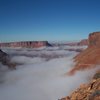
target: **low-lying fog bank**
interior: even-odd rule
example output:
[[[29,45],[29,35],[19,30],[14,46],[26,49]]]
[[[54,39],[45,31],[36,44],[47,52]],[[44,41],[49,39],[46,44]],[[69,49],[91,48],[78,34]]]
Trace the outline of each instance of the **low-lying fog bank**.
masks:
[[[11,55],[12,62],[13,61],[18,63],[22,63],[22,65],[17,65],[17,69],[12,71],[6,69],[6,65],[5,68],[1,63],[0,66],[2,66],[0,69],[0,100],[57,100],[62,97],[68,95],[82,83],[88,82],[88,79],[90,79],[94,73],[96,69],[91,71],[87,71],[81,72],[83,71],[78,72],[73,76],[65,76],[65,73],[71,69],[74,65],[73,59],[72,59],[77,53],[73,51],[67,51],[63,49],[51,48],[49,49],[42,49],[38,50],[30,49],[2,49],[5,51],[9,54]],[[40,56],[43,55],[44,53],[44,56]]]

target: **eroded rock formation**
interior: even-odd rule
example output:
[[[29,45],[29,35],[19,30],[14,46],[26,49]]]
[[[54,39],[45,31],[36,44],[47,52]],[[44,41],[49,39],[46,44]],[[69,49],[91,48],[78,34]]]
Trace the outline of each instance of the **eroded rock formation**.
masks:
[[[87,46],[88,44],[88,39],[84,39],[78,42],[70,42],[65,44],[65,45],[72,46]]]
[[[71,95],[61,99],[62,100],[100,100],[100,71],[98,71],[94,76],[92,80],[89,84],[84,84],[80,85],[80,86],[76,91],[72,92],[72,94]]]
[[[15,69],[16,64],[11,62],[10,58],[8,54],[4,52],[0,49],[0,61],[3,65],[7,65],[9,68],[14,69]]]
[[[78,43],[77,45],[80,46],[88,45],[88,39],[84,39],[79,42]]]
[[[95,67],[96,65],[100,65],[100,32],[96,32],[89,34],[88,42],[89,40],[88,48],[86,49],[75,57],[74,59],[76,63],[75,67],[69,72],[69,74],[73,74],[78,70],[83,70],[89,68]]]
[[[97,65],[99,65],[100,67],[100,32],[96,32],[89,34],[89,38],[88,39],[89,43],[88,44],[88,48],[82,52],[74,58],[76,63],[75,67],[67,74],[72,75],[76,72],[76,71],[81,70],[89,69],[96,66]],[[89,84],[84,84],[80,85],[80,87],[76,90],[74,92],[73,91],[71,95],[61,99],[62,100],[100,100],[100,70],[97,71],[92,80]]]
[[[0,43],[0,47],[20,47],[33,48],[37,48],[45,46],[53,46],[47,42],[49,41],[23,41],[21,42],[16,42],[4,43]]]
[[[89,35],[89,39],[88,37],[89,43],[89,47],[99,47],[100,49],[100,32],[95,32],[90,34]]]

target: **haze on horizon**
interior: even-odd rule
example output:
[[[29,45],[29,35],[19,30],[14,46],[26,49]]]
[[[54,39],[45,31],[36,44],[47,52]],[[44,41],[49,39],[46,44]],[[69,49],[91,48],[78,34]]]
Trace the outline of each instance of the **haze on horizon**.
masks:
[[[22,41],[26,41],[31,40],[36,41],[34,40],[40,41],[44,40],[53,41],[65,41],[78,40],[82,39],[87,38],[89,33],[92,32],[96,31],[100,31],[100,9],[100,0],[55,0],[0,0],[0,42]]]

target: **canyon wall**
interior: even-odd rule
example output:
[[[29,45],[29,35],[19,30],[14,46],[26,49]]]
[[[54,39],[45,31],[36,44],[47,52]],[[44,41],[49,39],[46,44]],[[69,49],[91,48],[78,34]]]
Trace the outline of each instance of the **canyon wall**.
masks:
[[[88,39],[84,39],[78,42],[73,42],[65,43],[65,45],[72,46],[87,46],[88,44]]]
[[[0,47],[25,47],[28,48],[26,47],[31,48],[37,48],[45,46],[50,46],[52,45],[47,42],[49,41],[23,41],[21,42],[14,42],[4,43],[0,43]]]
[[[90,33],[88,39],[88,48],[86,49],[75,57],[74,60],[76,63],[75,67],[68,73],[66,74],[71,75],[75,74],[76,71],[80,70],[84,70],[89,69],[95,67],[96,67],[97,64],[100,69],[100,33],[100,32],[92,32],[94,33]],[[92,80],[89,84],[81,84],[79,88],[73,92],[72,92],[70,96],[66,96],[66,97],[59,100],[100,100],[100,70],[99,68],[98,70],[94,76]]]
[[[88,39],[84,39],[77,43],[78,46],[82,46],[87,45],[89,44]]]
[[[78,42],[69,43],[68,45],[71,46],[87,46],[88,44],[88,39],[84,39]]]
[[[92,47],[99,47],[100,49],[100,32],[93,32],[95,33],[90,33],[89,36],[88,41],[89,39],[89,45],[87,46]]]
[[[100,65],[100,32],[92,32],[94,33],[90,33],[88,39],[89,43],[88,41],[88,48],[86,49],[82,52],[77,55],[74,59],[74,60],[76,63],[75,67],[68,73],[73,74],[78,70],[82,70],[94,67],[97,65]]]

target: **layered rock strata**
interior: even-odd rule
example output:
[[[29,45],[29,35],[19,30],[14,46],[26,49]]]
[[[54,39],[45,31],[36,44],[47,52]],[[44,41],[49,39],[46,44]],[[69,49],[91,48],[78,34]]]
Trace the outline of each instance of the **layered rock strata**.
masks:
[[[95,65],[100,65],[100,32],[94,32],[92,33],[89,34],[88,42],[89,40],[88,47],[88,48],[84,50],[84,51],[78,54],[74,59],[74,60],[76,63],[75,67],[69,72],[69,74],[73,74],[78,70],[82,70],[91,68],[97,66]]]
[[[88,48],[76,56],[74,59],[76,63],[75,67],[67,74],[71,75],[75,74],[76,71],[80,70],[84,70],[92,68],[97,66],[100,67],[100,32],[92,32],[94,33],[90,33],[88,39]],[[59,100],[100,100],[100,69],[99,69],[94,76],[92,80],[89,84],[84,84],[80,85],[80,87],[78,89],[71,93],[71,95],[61,99]]]
[[[37,48],[45,46],[53,46],[47,42],[49,41],[23,41],[21,42],[14,42],[4,43],[0,43],[0,47],[20,47],[33,48]]]

